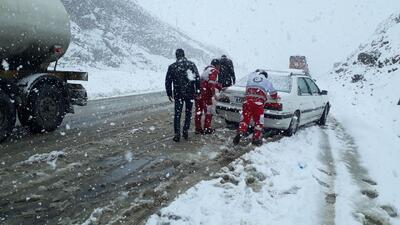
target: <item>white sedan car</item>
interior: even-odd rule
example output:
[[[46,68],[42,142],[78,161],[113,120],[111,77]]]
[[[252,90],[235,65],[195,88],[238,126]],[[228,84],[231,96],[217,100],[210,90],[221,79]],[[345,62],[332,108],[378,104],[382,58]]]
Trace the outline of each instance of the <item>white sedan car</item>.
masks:
[[[265,107],[265,122],[264,127],[267,129],[276,129],[284,131],[286,135],[290,136],[296,133],[299,127],[309,123],[316,122],[321,125],[325,125],[328,114],[331,106],[329,102],[328,92],[320,89],[311,78],[299,70],[278,71],[266,70],[269,75],[268,78],[278,92],[280,99],[276,101],[269,97]],[[220,94],[217,99],[216,110],[217,114],[226,120],[227,123],[236,124],[240,122],[242,110],[242,105],[245,93],[247,81],[247,76],[242,79],[234,86],[230,87]]]

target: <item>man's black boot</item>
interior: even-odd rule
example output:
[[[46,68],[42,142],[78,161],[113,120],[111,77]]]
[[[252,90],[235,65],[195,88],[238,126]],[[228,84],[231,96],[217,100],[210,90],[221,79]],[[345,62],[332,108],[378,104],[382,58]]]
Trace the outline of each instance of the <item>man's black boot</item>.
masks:
[[[180,142],[180,135],[178,134],[176,134],[173,139],[174,142]]]
[[[188,140],[189,139],[188,132],[189,131],[183,131],[183,134],[182,135],[185,140]]]
[[[200,135],[204,134],[204,130],[200,129],[196,129],[195,132],[196,135]]]

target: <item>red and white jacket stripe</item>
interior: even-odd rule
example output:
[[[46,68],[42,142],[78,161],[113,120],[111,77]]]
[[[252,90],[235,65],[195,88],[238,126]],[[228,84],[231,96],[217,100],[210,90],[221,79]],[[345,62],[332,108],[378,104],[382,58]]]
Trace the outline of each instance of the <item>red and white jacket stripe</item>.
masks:
[[[277,91],[274,88],[272,84],[264,75],[261,75],[257,72],[253,72],[249,77],[247,83],[245,96],[258,102],[265,103],[267,100],[268,93],[273,99],[277,99],[278,97]]]

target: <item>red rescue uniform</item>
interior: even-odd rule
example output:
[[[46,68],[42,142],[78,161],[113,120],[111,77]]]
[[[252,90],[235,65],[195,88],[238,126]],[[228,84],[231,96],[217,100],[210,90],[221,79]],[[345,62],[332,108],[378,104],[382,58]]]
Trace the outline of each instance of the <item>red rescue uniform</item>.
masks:
[[[255,128],[253,138],[253,140],[260,140],[263,132],[264,126],[264,109],[268,94],[274,99],[278,99],[277,91],[273,87],[272,82],[268,81],[266,77],[258,72],[255,72],[249,76],[247,83],[245,97],[243,105],[243,110],[238,132],[241,134],[245,134],[247,131],[251,120],[253,120],[255,124]]]
[[[220,89],[221,87],[217,81],[219,72],[214,66],[208,66],[200,77],[200,95],[196,98],[195,105],[196,109],[195,120],[195,126],[196,132],[200,133],[211,131],[212,116],[213,118],[212,111],[213,101],[212,99],[215,95],[216,89]],[[202,127],[202,117],[205,113],[204,130]]]

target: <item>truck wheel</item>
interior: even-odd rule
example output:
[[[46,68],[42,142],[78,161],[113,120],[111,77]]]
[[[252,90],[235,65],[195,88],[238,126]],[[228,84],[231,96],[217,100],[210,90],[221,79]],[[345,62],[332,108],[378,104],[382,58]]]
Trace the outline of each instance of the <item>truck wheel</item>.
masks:
[[[21,126],[25,127],[30,125],[30,120],[28,120],[32,117],[31,116],[30,112],[26,109],[18,108],[18,118],[21,125]]]
[[[300,123],[300,115],[299,111],[296,111],[293,116],[290,124],[288,129],[284,132],[285,135],[289,137],[295,135],[298,130]]]
[[[13,103],[8,95],[4,93],[0,92],[0,142],[4,141],[10,134],[11,133],[16,121],[16,111],[14,103]]]
[[[62,122],[65,115],[65,100],[62,93],[62,90],[59,89],[57,85],[44,83],[38,85],[32,93],[30,97],[31,111],[31,117],[29,121],[30,130],[34,133],[49,132],[54,131]]]

